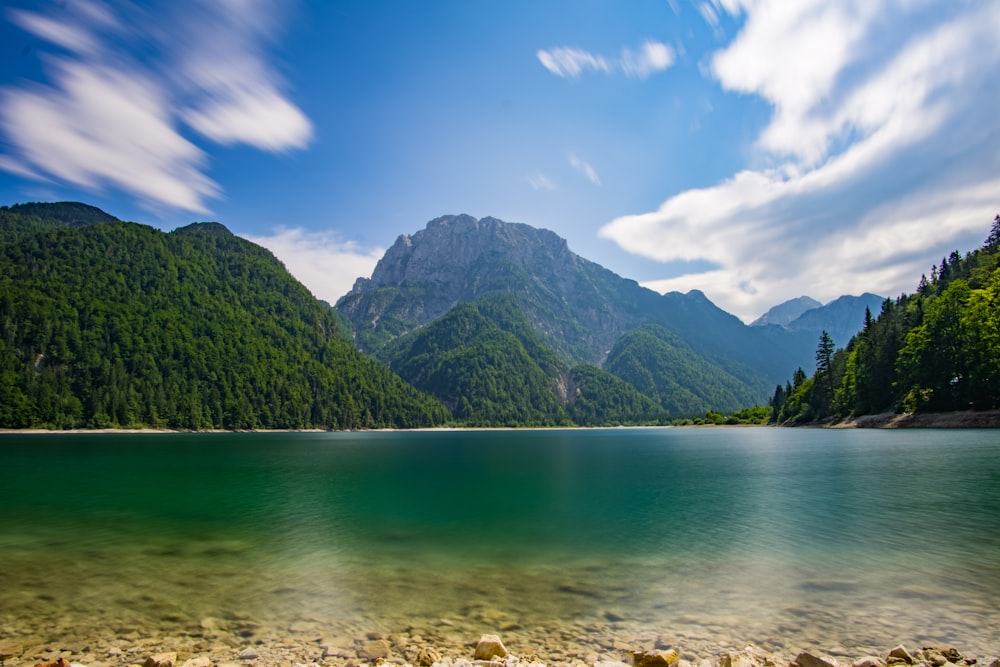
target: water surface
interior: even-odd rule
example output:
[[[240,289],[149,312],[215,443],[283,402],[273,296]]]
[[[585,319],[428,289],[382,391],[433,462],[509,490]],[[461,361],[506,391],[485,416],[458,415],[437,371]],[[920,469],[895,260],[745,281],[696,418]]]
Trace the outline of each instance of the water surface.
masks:
[[[511,643],[534,627],[563,627],[572,633],[618,633],[637,638],[664,637],[696,653],[753,642],[783,654],[811,647],[855,656],[903,644],[951,643],[972,655],[1000,654],[1000,440],[991,430],[857,431],[748,428],[295,434],[108,434],[0,436],[0,631],[17,632],[87,627],[125,634],[189,634],[222,618],[249,635],[289,634],[318,625],[386,631],[444,623],[462,635],[501,630]]]

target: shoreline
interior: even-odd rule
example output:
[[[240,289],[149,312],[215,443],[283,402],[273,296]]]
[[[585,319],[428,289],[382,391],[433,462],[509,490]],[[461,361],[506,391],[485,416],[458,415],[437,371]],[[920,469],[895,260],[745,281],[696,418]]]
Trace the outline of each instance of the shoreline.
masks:
[[[89,641],[39,642],[30,637],[0,637],[0,657],[7,667],[377,667],[382,665],[404,667],[972,667],[1000,667],[996,654],[966,655],[954,645],[928,642],[909,647],[903,644],[858,656],[839,648],[801,648],[777,653],[748,641],[740,648],[718,643],[712,652],[692,651],[665,635],[641,638],[615,635],[560,637],[538,635],[528,645],[501,631],[487,630],[476,640],[474,636],[452,637],[433,628],[410,628],[397,632],[343,633],[342,629],[318,630],[307,637],[271,636],[250,639],[253,632],[233,636],[215,632],[215,618],[202,621],[203,632],[187,637],[124,637],[111,643]]]
[[[640,429],[782,427],[775,424],[692,424],[686,425],[579,426],[531,427],[451,427],[445,426],[408,429],[395,429],[391,428],[358,430],[307,429],[254,429],[238,430],[216,429],[193,430],[185,429],[151,428],[48,429],[38,428],[10,429],[0,428],[0,437],[6,434],[17,435],[52,434],[152,434],[237,433],[357,433],[380,432],[392,433],[425,432],[529,431],[534,430],[557,431]],[[956,412],[922,413],[887,413],[809,423],[800,425],[836,429],[867,428],[882,429],[927,428],[1000,428],[1000,410],[982,411],[969,411]]]

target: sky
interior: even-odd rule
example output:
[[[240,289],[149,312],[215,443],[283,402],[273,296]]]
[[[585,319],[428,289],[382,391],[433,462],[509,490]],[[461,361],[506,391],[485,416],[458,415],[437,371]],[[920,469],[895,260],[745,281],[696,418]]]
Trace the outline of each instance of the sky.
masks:
[[[30,201],[84,201],[119,217],[168,230],[210,219],[268,248],[318,297],[333,303],[372,268],[399,235],[415,233],[437,216],[464,213],[552,229],[578,254],[659,292],[701,290],[717,305],[748,322],[784,300],[805,295],[827,302],[843,294],[914,292],[920,276],[953,250],[967,251],[982,245],[1000,206],[1000,3],[990,0],[294,0],[6,1],[0,5],[0,206]]]

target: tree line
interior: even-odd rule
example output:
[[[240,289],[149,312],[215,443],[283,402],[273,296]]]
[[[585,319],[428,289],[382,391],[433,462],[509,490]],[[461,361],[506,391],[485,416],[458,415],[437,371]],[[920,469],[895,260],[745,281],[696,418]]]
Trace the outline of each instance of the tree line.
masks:
[[[789,382],[777,386],[771,400],[772,420],[779,423],[797,423],[891,412],[931,412],[1000,409],[1000,215],[996,216],[985,244],[963,256],[955,250],[921,278],[915,293],[885,300],[877,317],[868,310],[863,328],[844,349],[834,350],[828,334],[823,331],[816,352],[816,372],[810,377],[800,368]]]

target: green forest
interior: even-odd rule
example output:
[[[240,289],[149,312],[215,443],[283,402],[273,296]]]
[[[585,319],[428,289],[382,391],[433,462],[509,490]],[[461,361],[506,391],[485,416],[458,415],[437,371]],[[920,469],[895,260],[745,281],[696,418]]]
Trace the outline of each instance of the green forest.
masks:
[[[888,412],[1000,409],[1000,215],[982,247],[963,256],[954,251],[921,280],[916,293],[885,301],[877,316],[868,311],[863,330],[839,351],[825,331],[816,349],[816,372],[810,377],[801,369],[775,391],[769,406],[755,407],[755,392],[737,375],[699,353],[675,331],[650,322],[621,335],[601,367],[566,360],[540,335],[515,295],[496,291],[457,305],[433,321],[387,341],[373,359],[362,354],[351,339],[351,326],[335,309],[313,297],[268,250],[236,236],[218,223],[196,223],[166,233],[145,225],[123,222],[83,203],[0,206],[0,428],[340,429],[407,428],[434,426],[597,426],[696,423],[804,423]]]
[[[658,404],[625,381],[604,370],[588,364],[578,364],[571,368],[537,336],[520,307],[511,295],[494,293],[473,302],[459,304],[439,319],[396,340],[384,350],[391,368],[412,384],[436,397],[450,408],[457,422],[467,426],[597,426],[662,422],[666,415]]]
[[[1000,218],[998,214],[983,246],[962,256],[957,250],[931,268],[930,277],[923,275],[915,292],[885,301],[877,317],[867,312],[864,327],[844,349],[835,350],[825,331],[816,347],[816,371],[810,378],[801,368],[787,384],[778,386],[771,401],[772,420],[778,423],[801,423],[890,412],[938,412],[1000,409]]]
[[[166,234],[148,226],[120,221],[84,204],[28,204],[0,209],[0,428],[34,428],[162,427],[184,429],[329,428],[417,427],[442,423],[449,415],[440,403],[411,387],[385,367],[359,353],[339,331],[337,316],[294,280],[268,250],[237,237],[217,223],[197,223]]]

